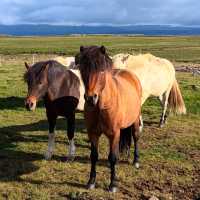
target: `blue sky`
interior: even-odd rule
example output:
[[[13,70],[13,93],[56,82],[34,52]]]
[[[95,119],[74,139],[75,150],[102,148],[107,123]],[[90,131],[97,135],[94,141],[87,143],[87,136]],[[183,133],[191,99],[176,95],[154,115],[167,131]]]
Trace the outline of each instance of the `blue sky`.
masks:
[[[94,25],[98,24],[115,25],[138,24],[164,24],[187,25],[200,25],[200,0],[126,0],[56,0],[0,0],[0,24],[61,24],[76,25],[85,24]]]

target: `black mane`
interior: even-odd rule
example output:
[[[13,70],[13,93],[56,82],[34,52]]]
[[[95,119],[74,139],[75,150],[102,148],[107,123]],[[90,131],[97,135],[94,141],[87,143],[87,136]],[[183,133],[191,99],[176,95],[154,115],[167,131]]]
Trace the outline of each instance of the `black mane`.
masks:
[[[113,66],[112,60],[108,55],[104,46],[99,47],[97,46],[91,46],[87,47],[80,47],[80,52],[78,56],[79,57],[78,61],[79,67],[83,81],[86,85],[87,84],[89,77],[90,74],[97,73],[101,71],[110,70],[114,67]]]

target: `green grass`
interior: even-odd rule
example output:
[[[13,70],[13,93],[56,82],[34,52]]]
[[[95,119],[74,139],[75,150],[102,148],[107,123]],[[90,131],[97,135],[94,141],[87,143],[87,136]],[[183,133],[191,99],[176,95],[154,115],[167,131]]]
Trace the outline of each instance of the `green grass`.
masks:
[[[172,61],[195,62],[200,62],[200,37],[186,37],[188,36],[180,37],[157,37],[129,36],[131,37],[123,36],[83,36],[75,37],[70,36],[66,37],[4,37],[0,37],[0,54],[9,54],[13,55],[30,53],[29,54],[37,53],[41,54],[59,54],[74,55],[79,49],[79,45],[104,45],[108,48],[110,53],[113,54],[120,52],[130,52],[128,53],[137,52],[143,53],[146,52],[150,52],[158,56],[165,57]]]
[[[108,150],[108,142],[105,136],[101,138],[99,155],[100,159],[97,168],[97,188],[91,192],[85,189],[90,169],[89,155],[90,151],[82,114],[77,112],[77,129],[75,138],[77,149],[75,162],[67,163],[62,161],[67,151],[67,143],[65,119],[59,118],[57,125],[55,152],[52,161],[44,161],[43,155],[47,147],[47,132],[48,126],[45,115],[45,111],[41,103],[35,112],[27,112],[24,107],[24,98],[26,94],[26,86],[23,80],[24,67],[23,62],[27,60],[31,62],[33,56],[28,54],[38,52],[37,60],[47,59],[60,52],[70,55],[77,51],[80,44],[103,44],[108,47],[111,53],[125,52],[134,50],[138,52],[142,50],[151,52],[177,61],[198,62],[198,55],[199,37],[193,37],[120,37],[102,36],[96,37],[87,36],[83,37],[27,38],[0,38],[0,52],[7,55],[1,55],[2,63],[0,67],[0,199],[77,199],[146,199],[153,195],[163,199],[197,199],[200,195],[200,88],[200,77],[185,73],[176,73],[186,105],[188,113],[184,116],[169,116],[167,125],[162,129],[158,128],[158,123],[161,111],[158,101],[154,98],[148,100],[143,107],[144,129],[139,142],[141,168],[137,170],[123,158],[119,162],[117,166],[117,174],[119,178],[119,193],[111,194],[107,192],[110,174],[107,162]],[[197,90],[192,90],[192,85],[197,85]]]

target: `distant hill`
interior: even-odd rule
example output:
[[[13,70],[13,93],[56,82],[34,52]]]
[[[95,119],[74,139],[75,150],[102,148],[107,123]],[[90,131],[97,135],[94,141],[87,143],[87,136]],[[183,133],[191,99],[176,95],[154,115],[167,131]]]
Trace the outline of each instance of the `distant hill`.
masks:
[[[122,26],[74,26],[54,25],[0,25],[0,35],[26,36],[41,36],[60,35],[83,34],[130,34],[154,35],[200,35],[200,27],[187,27],[181,26],[159,25],[144,25]]]

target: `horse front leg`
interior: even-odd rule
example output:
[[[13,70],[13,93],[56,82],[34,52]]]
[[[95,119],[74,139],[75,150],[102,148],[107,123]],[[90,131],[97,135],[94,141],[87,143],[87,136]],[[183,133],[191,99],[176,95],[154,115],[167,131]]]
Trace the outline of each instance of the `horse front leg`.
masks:
[[[110,152],[108,158],[110,164],[111,172],[110,182],[109,189],[110,192],[116,192],[117,190],[117,184],[116,175],[115,166],[116,164],[119,151],[119,145],[120,133],[120,129],[115,131],[114,131],[112,136],[109,138],[110,146]]]
[[[69,142],[69,146],[67,159],[73,160],[75,156],[75,152],[76,148],[74,143],[74,139],[75,125],[75,112],[71,114],[70,114],[67,119],[67,133]]]
[[[89,137],[91,144],[91,152],[90,156],[91,162],[91,168],[89,182],[88,180],[87,187],[88,189],[92,189],[95,188],[96,174],[96,163],[98,160],[98,144],[100,135],[93,133],[89,133]]]
[[[55,133],[54,131],[56,123],[56,117],[54,117],[48,116],[49,128],[48,140],[48,144],[47,151],[45,153],[45,158],[46,160],[50,160],[52,156],[55,145]]]

